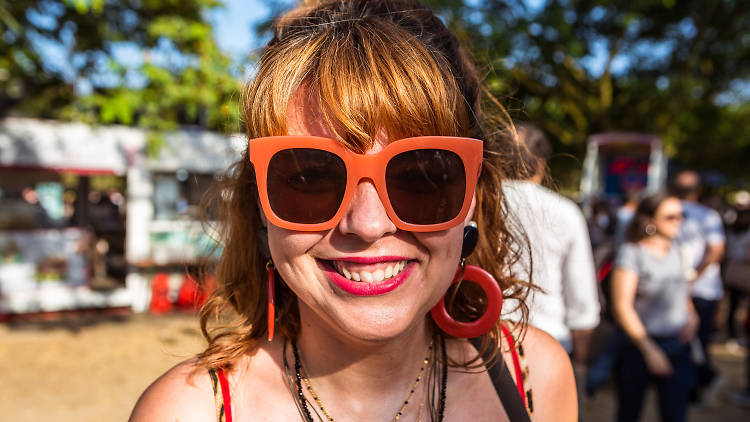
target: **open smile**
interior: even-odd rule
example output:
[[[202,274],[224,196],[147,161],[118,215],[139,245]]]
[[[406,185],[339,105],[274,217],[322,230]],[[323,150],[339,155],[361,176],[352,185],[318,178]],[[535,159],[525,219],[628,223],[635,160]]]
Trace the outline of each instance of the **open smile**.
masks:
[[[408,260],[402,260],[391,263],[376,264],[376,268],[361,268],[361,264],[350,265],[353,263],[346,261],[331,261],[333,268],[340,274],[350,280],[368,283],[379,282],[397,275],[406,267]],[[372,267],[370,264],[366,267]]]
[[[408,277],[413,267],[414,260],[402,257],[349,257],[332,260],[318,259],[319,265],[334,284],[348,293],[359,296],[370,296],[384,294],[393,290],[403,283]]]

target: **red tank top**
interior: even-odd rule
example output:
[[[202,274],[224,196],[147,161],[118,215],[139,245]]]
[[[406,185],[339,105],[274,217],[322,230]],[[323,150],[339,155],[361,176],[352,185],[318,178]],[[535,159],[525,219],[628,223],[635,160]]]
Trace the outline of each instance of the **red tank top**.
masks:
[[[218,368],[209,370],[209,374],[212,382],[212,386],[214,393],[216,408],[217,422],[232,422],[231,399],[229,385],[224,369]],[[510,349],[516,381],[516,388],[521,398],[524,408],[524,413],[533,411],[533,406],[531,400],[531,391],[525,389],[524,380],[525,376],[521,366],[521,358],[523,355],[523,350],[520,344],[516,348],[516,342],[509,330],[503,325],[501,325],[502,332],[510,348]],[[505,382],[502,378],[492,376],[492,380],[497,392],[505,390],[506,386],[498,384]],[[505,409],[509,414],[518,412],[512,412],[511,409]]]

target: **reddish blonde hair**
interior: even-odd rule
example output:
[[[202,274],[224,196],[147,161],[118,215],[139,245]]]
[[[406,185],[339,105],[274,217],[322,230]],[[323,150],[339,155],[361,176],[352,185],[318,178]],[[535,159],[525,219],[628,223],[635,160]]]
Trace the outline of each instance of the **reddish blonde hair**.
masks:
[[[333,1],[309,1],[279,18],[274,26],[274,36],[261,55],[255,75],[246,86],[243,97],[245,125],[248,138],[286,134],[287,109],[294,94],[302,91],[321,106],[322,117],[335,132],[337,139],[353,151],[364,152],[373,145],[375,134],[384,131],[392,139],[422,135],[466,136],[484,140],[484,161],[477,189],[477,204],[474,217],[480,232],[480,242],[467,262],[484,268],[494,275],[507,298],[519,299],[524,321],[527,313],[523,303],[524,283],[510,277],[508,269],[521,251],[511,249],[513,237],[506,226],[501,185],[506,147],[513,131],[511,124],[492,132],[487,130],[480,105],[481,85],[477,72],[454,36],[429,9],[413,0],[337,0]],[[199,364],[208,367],[230,367],[241,356],[254,348],[267,334],[267,294],[265,261],[255,240],[261,227],[254,173],[246,150],[242,158],[231,168],[220,189],[220,241],[223,251],[216,270],[218,287],[201,312],[201,327],[209,346],[199,357]],[[280,283],[276,283],[277,335],[293,340],[300,329],[295,295]],[[484,309],[484,295],[463,287],[453,300],[452,313],[460,320],[475,319]],[[497,328],[484,336],[485,344],[499,336]]]

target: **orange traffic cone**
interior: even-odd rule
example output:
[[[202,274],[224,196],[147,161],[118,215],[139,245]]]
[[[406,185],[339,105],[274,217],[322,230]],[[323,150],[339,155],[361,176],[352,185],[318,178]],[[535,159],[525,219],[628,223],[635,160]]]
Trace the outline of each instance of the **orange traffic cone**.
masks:
[[[192,310],[200,309],[206,299],[206,295],[202,288],[198,284],[192,276],[186,275],[178,293],[177,306],[183,309]]]
[[[150,306],[150,312],[153,314],[162,314],[171,311],[172,305],[168,298],[169,288],[169,278],[167,274],[161,273],[157,273],[152,280],[152,294]]]

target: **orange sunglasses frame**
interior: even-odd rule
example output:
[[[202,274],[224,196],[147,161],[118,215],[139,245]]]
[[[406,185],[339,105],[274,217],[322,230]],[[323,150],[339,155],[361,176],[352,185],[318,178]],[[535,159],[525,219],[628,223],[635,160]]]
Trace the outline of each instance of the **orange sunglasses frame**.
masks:
[[[481,168],[483,153],[483,141],[470,138],[439,136],[427,136],[407,138],[391,142],[381,151],[375,154],[358,154],[348,149],[338,141],[327,138],[312,136],[268,136],[249,140],[249,159],[254,167],[261,206],[269,222],[284,229],[299,231],[321,231],[328,230],[336,226],[347,210],[356,188],[362,179],[368,179],[372,181],[388,216],[398,229],[417,232],[426,232],[444,230],[457,225],[465,218],[469,210]],[[448,221],[436,224],[424,225],[412,224],[402,221],[393,209],[387,194],[385,176],[387,163],[395,156],[401,153],[420,149],[437,149],[450,151],[456,153],[462,161],[465,169],[466,187],[462,208],[456,217]],[[347,182],[342,200],[338,210],[330,220],[319,223],[297,223],[284,220],[278,217],[271,208],[267,190],[267,171],[270,160],[277,152],[294,148],[306,148],[327,151],[339,157],[346,164]]]

